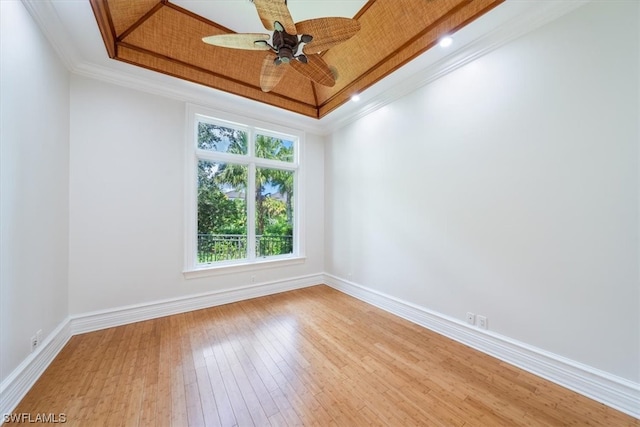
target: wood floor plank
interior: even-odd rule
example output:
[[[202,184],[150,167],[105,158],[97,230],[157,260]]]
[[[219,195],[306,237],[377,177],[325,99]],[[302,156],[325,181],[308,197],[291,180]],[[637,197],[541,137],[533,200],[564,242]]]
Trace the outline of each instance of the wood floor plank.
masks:
[[[275,403],[278,408],[279,419],[284,423],[282,424],[277,424],[272,421],[271,424],[275,425],[299,426],[303,425],[302,419],[300,417],[293,407],[289,399],[288,400],[279,387],[269,391],[270,394]]]
[[[263,364],[261,360],[252,347],[245,342],[244,333],[235,328],[230,331],[238,335],[238,339],[234,340],[231,344],[244,373],[247,385],[251,387],[266,416],[270,419],[279,411],[278,407],[270,394],[270,390],[277,388],[277,385]]]
[[[222,328],[216,328],[213,330],[215,343],[214,354],[220,373],[220,378],[232,409],[232,413],[238,425],[254,425],[250,413],[237,383],[230,363],[227,356],[229,351],[225,349],[228,345],[228,338]],[[220,324],[224,323],[224,316],[219,314],[218,317]],[[214,306],[214,312],[220,312],[220,308]]]
[[[175,426],[188,425],[187,414],[187,403],[185,395],[185,385],[182,364],[182,333],[180,329],[180,322],[183,316],[175,316],[171,318],[171,328],[175,331],[169,343],[171,354],[170,370],[171,374],[171,425]]]
[[[171,374],[170,369],[166,369],[167,366],[171,366],[171,358],[170,343],[173,338],[170,334],[170,319],[166,317],[162,318],[156,320],[157,360],[156,374],[157,378],[157,389],[155,425],[159,427],[165,427],[170,425],[171,419]]]
[[[89,333],[73,337],[15,409],[15,413],[64,413],[70,426],[362,426],[567,426],[640,426],[640,421],[564,388],[327,287],[322,285]]]

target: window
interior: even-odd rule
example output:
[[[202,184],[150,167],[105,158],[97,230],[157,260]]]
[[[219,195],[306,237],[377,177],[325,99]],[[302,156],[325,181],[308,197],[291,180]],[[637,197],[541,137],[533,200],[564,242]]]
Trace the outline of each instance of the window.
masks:
[[[190,105],[188,110],[189,124],[187,160],[188,187],[187,208],[186,271],[214,270],[223,267],[254,267],[272,263],[301,259],[303,254],[301,234],[300,169],[301,133],[288,129],[270,129],[266,126],[214,112],[205,113]]]

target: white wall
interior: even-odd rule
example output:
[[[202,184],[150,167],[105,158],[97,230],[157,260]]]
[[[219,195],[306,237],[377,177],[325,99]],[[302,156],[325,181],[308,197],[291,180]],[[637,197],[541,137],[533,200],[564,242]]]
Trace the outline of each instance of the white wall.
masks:
[[[21,3],[17,1],[0,1],[0,76],[0,170],[1,176],[0,243],[0,380],[4,380],[30,352],[30,337],[41,328],[44,338],[63,321],[67,313],[68,234],[69,80],[68,72]]]
[[[183,279],[184,103],[81,77],[71,78],[19,1],[0,1],[1,127],[0,379],[4,379],[29,353],[29,337],[40,328],[46,336],[69,315],[248,285],[252,274],[258,283],[327,272],[461,320],[468,310],[489,317],[490,330],[637,382],[640,378],[639,191],[640,67],[640,8],[637,2],[595,2],[494,52],[333,134],[325,150],[321,136],[306,135],[307,263],[297,266],[191,280]]]
[[[487,316],[492,331],[636,382],[640,381],[640,288],[638,279],[639,193],[638,166],[639,127],[639,2],[594,2],[469,64],[333,134],[326,148],[326,272],[462,321],[467,311]]]
[[[323,238],[324,151],[322,139],[311,134],[306,137],[307,179],[307,260],[303,265],[267,269],[246,273],[185,280],[182,274],[184,267],[184,199],[185,103],[77,76],[73,76],[71,87],[70,231],[70,314],[76,314],[249,285],[251,276],[255,276],[256,284],[323,272],[324,259]]]

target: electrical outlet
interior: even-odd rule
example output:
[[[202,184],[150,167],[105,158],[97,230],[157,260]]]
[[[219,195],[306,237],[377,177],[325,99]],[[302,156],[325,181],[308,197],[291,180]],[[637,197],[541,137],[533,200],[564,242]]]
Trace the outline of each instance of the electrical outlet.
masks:
[[[473,325],[475,325],[475,317],[476,317],[474,313],[468,312],[467,312],[466,316],[466,320],[468,324]]]
[[[254,275],[253,274],[250,278],[250,282],[253,283],[257,282],[256,281],[256,276]]]
[[[31,352],[32,352],[39,346],[42,341],[42,331],[40,328],[30,339],[30,344]]]
[[[479,315],[478,318],[478,326],[483,329],[488,329],[488,321],[487,317]]]

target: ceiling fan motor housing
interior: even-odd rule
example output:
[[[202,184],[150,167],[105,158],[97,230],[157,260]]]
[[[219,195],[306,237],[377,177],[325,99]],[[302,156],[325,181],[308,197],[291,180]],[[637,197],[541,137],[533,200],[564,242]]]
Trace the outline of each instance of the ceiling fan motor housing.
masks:
[[[285,31],[275,31],[272,38],[272,42],[277,54],[277,58],[276,59],[277,63],[287,63],[294,59],[300,43],[298,36],[289,34]]]

